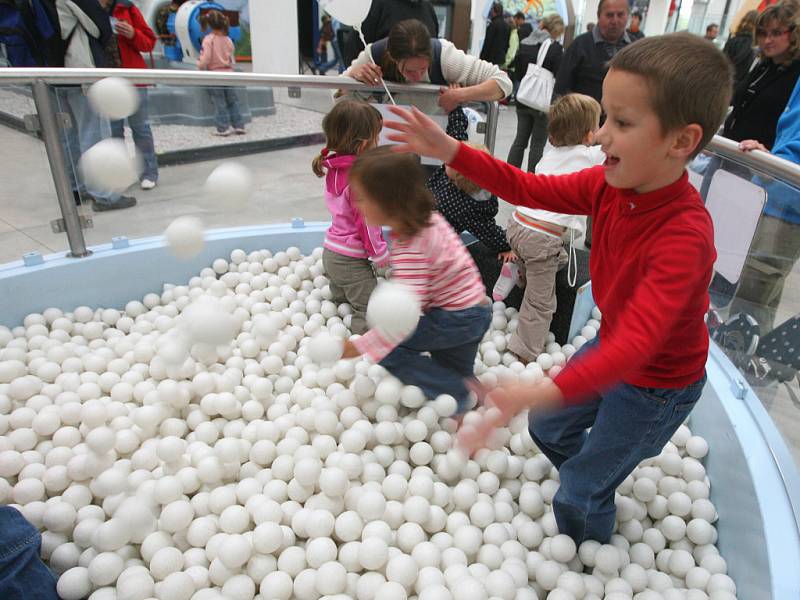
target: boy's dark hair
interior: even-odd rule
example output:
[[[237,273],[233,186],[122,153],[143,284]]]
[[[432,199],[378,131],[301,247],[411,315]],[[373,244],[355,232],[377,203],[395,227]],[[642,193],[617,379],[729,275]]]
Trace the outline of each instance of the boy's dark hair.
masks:
[[[730,101],[732,86],[732,67],[725,55],[706,40],[685,32],[644,38],[624,48],[610,62],[610,69],[621,71],[641,76],[645,79],[650,90],[653,109],[659,119],[663,134],[690,124],[699,124],[703,132],[702,139],[689,158],[694,158],[710,141],[725,118]]]
[[[322,128],[326,138],[326,150],[340,155],[354,155],[358,153],[364,141],[370,141],[376,138],[382,129],[382,117],[380,113],[374,106],[362,101],[345,99],[336,103],[323,119]],[[322,177],[326,174],[322,163],[328,152],[321,153],[315,157],[312,163],[312,168],[317,177]]]
[[[525,14],[523,12],[519,11],[517,11],[514,16],[515,19],[520,19],[525,20],[526,18]]]
[[[553,147],[575,146],[583,143],[588,133],[595,131],[598,127],[602,109],[598,102],[592,97],[582,94],[573,93],[560,97],[551,105],[548,115],[548,138]]]
[[[356,182],[369,197],[371,201],[375,202],[385,214],[399,221],[401,225],[395,232],[402,236],[412,236],[429,225],[431,216],[435,206],[435,200],[426,185],[425,172],[415,154],[394,152],[390,146],[382,146],[363,153],[355,161],[349,172],[349,182]]]
[[[386,50],[381,65],[385,78],[391,81],[404,82],[403,77],[398,66],[398,62],[412,58],[427,58],[429,62],[433,60],[433,47],[431,41],[430,32],[423,23],[415,19],[407,19],[397,23],[391,28],[388,36]]]
[[[222,30],[227,35],[229,31],[230,23],[228,17],[218,10],[209,10],[201,15],[199,20],[201,26],[204,30],[209,28],[213,30]]]
[[[714,28],[719,28],[719,25],[715,23],[710,23],[706,28],[706,34],[707,34]]]

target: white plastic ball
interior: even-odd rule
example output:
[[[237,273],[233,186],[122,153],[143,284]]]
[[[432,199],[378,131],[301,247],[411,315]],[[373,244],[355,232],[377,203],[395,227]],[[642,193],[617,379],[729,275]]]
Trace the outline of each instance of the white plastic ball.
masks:
[[[383,281],[377,286],[370,297],[367,309],[367,319],[371,328],[377,328],[392,334],[398,334],[406,335],[415,329],[420,317],[421,309],[419,300],[415,293],[403,285]]]
[[[137,111],[140,103],[139,92],[128,80],[118,77],[107,77],[96,82],[90,86],[86,95],[93,109],[99,114],[114,120],[126,119]]]
[[[136,161],[131,157],[125,144],[122,140],[115,138],[107,138],[99,142],[84,152],[79,161],[79,168],[88,187],[94,190],[106,192],[122,192],[138,180],[138,172]]]
[[[204,229],[202,222],[199,218],[191,216],[183,216],[177,218],[171,222],[164,232],[165,239],[173,255],[180,259],[185,260],[193,258],[199,254],[205,246]]]

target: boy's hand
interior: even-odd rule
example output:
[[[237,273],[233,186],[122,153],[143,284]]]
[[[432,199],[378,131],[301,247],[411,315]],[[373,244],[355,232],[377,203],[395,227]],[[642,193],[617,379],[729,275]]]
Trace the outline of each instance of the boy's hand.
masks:
[[[498,255],[498,259],[502,261],[503,263],[514,262],[516,261],[518,257],[513,251],[514,250],[510,250],[506,252],[502,252]]]
[[[342,356],[343,360],[344,359],[356,358],[361,356],[361,354],[350,340],[344,340],[344,348]]]
[[[449,163],[457,154],[459,147],[459,142],[446,134],[439,125],[415,107],[412,107],[410,111],[396,106],[392,106],[387,109],[399,117],[402,121],[385,121],[383,125],[397,132],[388,135],[388,139],[399,143],[393,150],[400,152],[409,152],[438,159],[445,163]]]
[[[509,386],[495,389],[489,396],[487,400],[488,409],[484,414],[483,420],[476,426],[464,427],[458,434],[459,445],[468,450],[470,454],[485,446],[492,436],[494,430],[505,426],[515,416],[525,410],[532,410],[537,411],[555,408],[561,405],[563,397],[559,388],[548,378],[534,384]]]

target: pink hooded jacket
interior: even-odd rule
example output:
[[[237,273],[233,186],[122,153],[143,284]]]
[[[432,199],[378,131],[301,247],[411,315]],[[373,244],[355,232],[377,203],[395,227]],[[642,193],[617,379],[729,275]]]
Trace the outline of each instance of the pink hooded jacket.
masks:
[[[362,215],[354,204],[348,182],[348,171],[357,157],[353,155],[332,155],[324,160],[322,164],[327,170],[325,185],[325,203],[332,217],[332,223],[327,232],[323,247],[338,254],[354,258],[368,258],[379,266],[385,266],[388,261],[388,249],[380,227],[367,226]]]

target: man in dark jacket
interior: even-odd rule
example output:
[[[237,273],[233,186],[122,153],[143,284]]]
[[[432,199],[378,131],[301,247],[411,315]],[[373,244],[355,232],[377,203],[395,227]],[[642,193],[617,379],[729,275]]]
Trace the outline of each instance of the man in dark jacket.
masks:
[[[518,11],[514,16],[514,20],[517,26],[518,36],[520,42],[529,36],[533,32],[533,27],[531,23],[527,21],[524,12]]]
[[[600,102],[602,95],[602,83],[608,69],[607,64],[614,55],[631,41],[625,30],[627,24],[629,12],[627,0],[601,0],[597,10],[598,22],[592,31],[579,35],[566,51],[557,74],[554,89],[554,98],[569,93],[582,93],[590,96]]]
[[[432,38],[439,37],[439,22],[434,8],[429,0],[373,0],[370,10],[362,25],[362,31],[368,44],[387,37],[392,26],[401,21],[408,19],[415,19],[423,23],[430,32]]]
[[[490,13],[490,22],[487,28],[482,50],[480,56],[481,59],[499,66],[503,65],[509,47],[510,29],[503,16],[503,5],[499,2],[495,2],[492,6]]]

